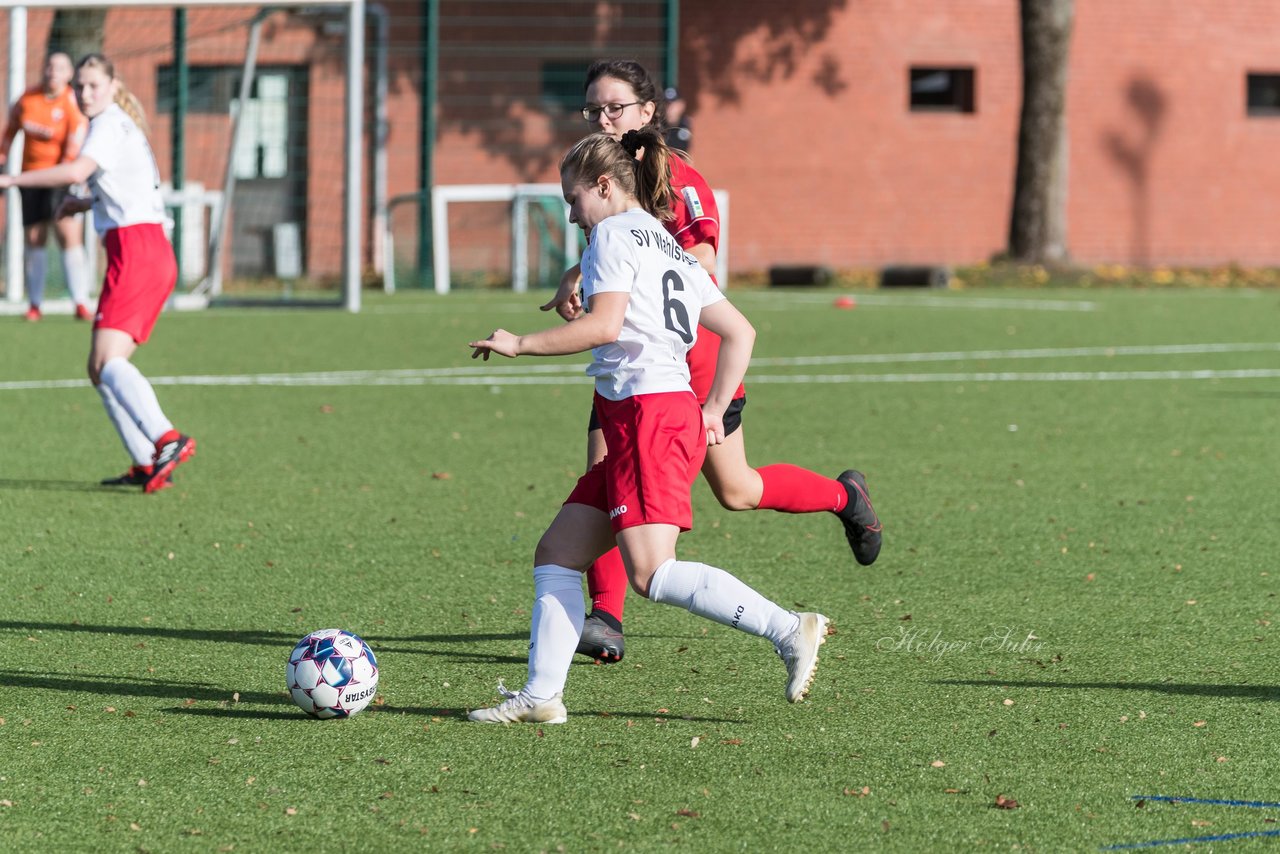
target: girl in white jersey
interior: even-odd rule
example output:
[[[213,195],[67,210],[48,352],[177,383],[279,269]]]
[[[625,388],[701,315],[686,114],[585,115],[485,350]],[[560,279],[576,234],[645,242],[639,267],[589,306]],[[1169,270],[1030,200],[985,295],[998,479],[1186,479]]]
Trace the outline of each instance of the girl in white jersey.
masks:
[[[787,699],[796,703],[806,696],[826,634],[827,618],[817,613],[792,613],[769,600],[724,570],[675,558],[676,537],[692,525],[690,490],[709,445],[724,441],[724,415],[749,361],[755,330],[721,293],[695,259],[682,250],[657,218],[672,215],[668,152],[658,131],[648,127],[616,138],[595,133],[574,146],[561,163],[562,187],[572,220],[591,236],[582,264],[584,300],[589,313],[578,321],[525,336],[499,329],[483,341],[472,341],[473,356],[561,355],[591,350],[594,360],[587,372],[596,378],[595,408],[609,448],[607,456],[583,476],[535,548],[534,599],[527,682],[518,693],[499,686],[505,702],[469,713],[473,721],[563,723],[567,718],[562,692],[585,618],[581,573],[600,555],[618,545],[632,586],[640,594],[773,641],[788,670]],[[701,409],[690,387],[686,355],[700,323],[722,337],[718,364],[708,399]]]
[[[871,504],[862,473],[850,468],[834,479],[789,463],[777,462],[758,467],[749,464],[741,422],[747,400],[746,389],[740,386],[725,415],[726,441],[708,448],[701,472],[722,507],[731,510],[769,509],[787,513],[831,513],[840,519],[856,561],[866,566],[876,561],[881,545],[881,525]],[[665,126],[660,91],[650,73],[634,60],[611,59],[594,62],[586,74],[583,115],[592,128],[618,138],[629,130]],[[719,238],[719,216],[709,184],[688,161],[678,155],[671,160],[675,216],[663,223],[674,238],[714,276]],[[624,651],[622,619],[628,581],[617,550],[610,550],[586,572],[593,607],[585,623],[577,652],[607,663],[621,661]],[[717,346],[713,335],[700,334],[688,355],[693,390],[703,400],[714,374]],[[541,308],[554,309],[566,320],[576,320],[580,312],[579,269],[576,265],[563,275],[558,293]],[[607,448],[593,412],[588,426],[587,469],[604,457]]]
[[[93,207],[96,226],[106,251],[108,264],[94,325],[87,371],[134,465],[123,475],[102,482],[108,485],[141,485],[148,494],[170,486],[172,470],[195,454],[195,440],[175,429],[160,407],[151,384],[129,360],[138,346],[146,341],[177,280],[176,261],[163,227],[168,220],[159,187],[159,172],[145,134],[145,124],[139,104],[115,76],[113,63],[100,54],[89,54],[78,63],[75,87],[82,110],[90,120],[88,135],[78,157],[70,162],[13,176],[0,176],[0,187],[55,187],[88,182],[93,201],[67,197],[56,215],[72,215]]]

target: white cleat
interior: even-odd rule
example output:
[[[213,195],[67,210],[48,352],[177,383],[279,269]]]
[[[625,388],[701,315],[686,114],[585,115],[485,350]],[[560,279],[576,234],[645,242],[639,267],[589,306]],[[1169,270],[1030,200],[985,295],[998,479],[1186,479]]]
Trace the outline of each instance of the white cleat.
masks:
[[[519,723],[524,722],[554,724],[561,724],[567,722],[567,711],[562,701],[562,695],[558,694],[547,700],[534,700],[522,691],[518,692],[510,692],[500,681],[498,687],[499,692],[506,700],[495,707],[472,710],[468,715],[468,720],[485,723]]]
[[[789,702],[796,703],[801,701],[807,696],[818,666],[818,649],[826,641],[828,620],[826,616],[811,612],[797,613],[799,626],[777,646],[777,651],[787,668],[788,676],[786,695]]]

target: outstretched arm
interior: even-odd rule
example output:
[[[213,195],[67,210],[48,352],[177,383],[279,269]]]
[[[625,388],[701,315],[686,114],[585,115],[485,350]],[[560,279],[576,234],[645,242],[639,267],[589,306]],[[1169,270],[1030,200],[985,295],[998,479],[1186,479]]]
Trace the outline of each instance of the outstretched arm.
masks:
[[[604,292],[591,297],[590,311],[574,322],[526,335],[517,335],[502,329],[495,330],[486,340],[470,342],[468,346],[473,348],[472,358],[483,356],[486,361],[492,353],[514,358],[521,355],[566,355],[585,351],[618,340],[630,295],[625,292]]]
[[[93,159],[82,155],[75,160],[44,169],[28,171],[15,176],[0,175],[0,189],[6,189],[11,186],[23,187],[56,188],[85,182],[98,170],[98,164]]]
[[[704,422],[708,432],[708,444],[718,444],[724,440],[723,416],[746,373],[755,340],[755,330],[748,320],[727,300],[721,300],[703,308],[699,321],[700,325],[721,336],[715,375],[706,401],[703,406]]]

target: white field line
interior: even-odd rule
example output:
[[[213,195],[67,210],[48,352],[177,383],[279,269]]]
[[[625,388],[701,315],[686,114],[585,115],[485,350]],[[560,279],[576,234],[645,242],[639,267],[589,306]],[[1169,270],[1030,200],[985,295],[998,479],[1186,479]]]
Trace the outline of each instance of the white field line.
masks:
[[[982,361],[1016,359],[1181,355],[1258,352],[1280,352],[1280,343],[1228,343],[929,352],[894,354],[863,354],[753,359],[748,383],[846,384],[851,383],[1044,382],[1191,380],[1280,378],[1280,369],[1266,368],[1222,370],[1210,369],[1135,371],[1068,371],[856,374],[765,374],[757,368],[815,365]],[[556,364],[484,365],[445,368],[353,370],[343,371],[226,375],[159,376],[150,378],[154,386],[267,386],[271,387],[342,386],[459,386],[574,385],[586,382],[583,364],[560,363]],[[76,388],[88,386],[88,379],[0,381],[0,391]]]
[[[747,377],[747,383],[848,384],[960,383],[971,382],[989,383],[1010,382],[1082,382],[1180,380],[1204,380],[1280,378],[1280,369],[1205,370],[1136,371],[1026,372],[921,373],[824,375],[766,375],[752,374]]]
[[[1087,300],[1062,300],[956,296],[946,297],[915,294],[897,296],[856,292],[837,294],[852,297],[858,305],[964,309],[1020,309],[1040,311],[1091,312],[1101,309],[1099,303]],[[752,310],[789,310],[799,308],[809,309],[817,305],[831,305],[834,300],[831,295],[808,294],[766,295],[735,293],[730,298],[737,303],[752,303]]]
[[[1019,359],[1140,356],[1251,352],[1280,352],[1280,343],[1225,343],[1221,344],[1192,344],[1090,347],[926,352],[894,354],[863,354],[797,357],[764,358],[752,359],[751,367],[838,364],[878,364]]]

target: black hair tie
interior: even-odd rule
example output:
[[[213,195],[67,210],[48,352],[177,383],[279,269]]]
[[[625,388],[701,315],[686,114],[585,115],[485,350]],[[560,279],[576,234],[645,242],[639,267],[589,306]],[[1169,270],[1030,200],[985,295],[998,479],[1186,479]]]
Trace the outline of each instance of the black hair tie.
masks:
[[[644,147],[641,135],[637,130],[630,130],[621,135],[620,143],[624,149],[630,156],[635,157],[640,149]]]

